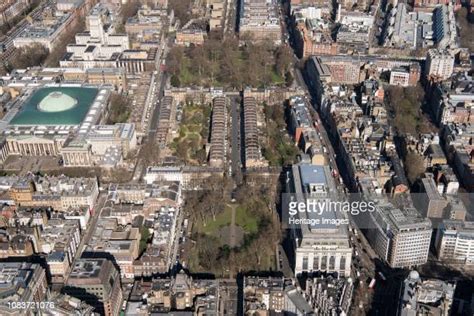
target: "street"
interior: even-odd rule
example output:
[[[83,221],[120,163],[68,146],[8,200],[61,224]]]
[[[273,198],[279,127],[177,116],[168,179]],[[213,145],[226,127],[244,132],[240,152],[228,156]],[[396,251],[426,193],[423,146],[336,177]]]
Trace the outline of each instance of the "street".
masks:
[[[240,111],[240,97],[231,98],[231,161],[232,177],[234,180],[236,186],[240,185],[242,180],[242,172],[241,168],[242,164],[241,157],[242,157],[241,148],[242,146],[240,132],[241,132]]]
[[[69,270],[64,280],[64,283],[67,283],[68,278],[71,271],[74,266],[76,261],[80,258],[84,250],[84,248],[89,242],[91,238],[93,233],[96,229],[99,218],[105,204],[106,200],[106,194],[100,194],[97,201],[95,206],[94,211],[89,221],[86,231],[82,234],[82,238],[74,257]]]
[[[166,58],[172,41],[163,39],[161,47],[161,54],[157,54],[156,67],[156,74],[152,78],[151,85],[155,85],[154,92],[152,86],[150,86],[149,92],[149,98],[147,98],[147,103],[146,107],[150,106],[153,107],[151,111],[152,113],[149,121],[146,141],[150,142],[154,141],[158,127],[161,100],[164,95],[164,91],[169,77],[166,71],[162,71],[160,66]],[[136,182],[142,179],[146,171],[147,166],[139,159],[136,164],[133,174],[132,181]],[[142,146],[146,146],[146,142],[145,144]]]

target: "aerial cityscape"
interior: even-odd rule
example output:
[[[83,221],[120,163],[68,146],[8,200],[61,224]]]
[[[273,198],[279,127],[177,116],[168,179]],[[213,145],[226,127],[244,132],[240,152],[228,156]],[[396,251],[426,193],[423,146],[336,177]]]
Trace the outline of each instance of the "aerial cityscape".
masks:
[[[474,316],[474,0],[0,0],[0,315],[210,316],[214,315],[375,316]]]

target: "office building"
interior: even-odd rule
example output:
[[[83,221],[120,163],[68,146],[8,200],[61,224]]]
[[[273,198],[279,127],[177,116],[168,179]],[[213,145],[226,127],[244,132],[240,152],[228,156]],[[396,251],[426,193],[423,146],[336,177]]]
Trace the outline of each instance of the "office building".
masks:
[[[295,275],[305,272],[321,271],[331,273],[335,272],[342,276],[349,277],[351,270],[352,248],[349,243],[348,231],[345,225],[331,224],[338,219],[343,219],[343,214],[330,208],[322,216],[315,212],[298,212],[297,216],[301,223],[291,224],[291,229],[295,252]],[[293,165],[290,177],[287,183],[287,192],[294,194],[294,198],[299,202],[317,201],[338,200],[335,184],[328,166],[303,164]],[[326,223],[324,219],[332,220]]]
[[[303,292],[298,288],[293,285],[285,287],[285,314],[291,315],[304,316],[316,316],[312,307],[308,302],[305,297]]]
[[[35,315],[35,304],[29,304],[30,302],[39,303],[47,301],[49,293],[45,270],[39,264],[35,264],[23,262],[0,262],[0,314],[5,316],[10,315],[17,315],[20,313],[19,308],[11,308],[9,304],[27,302],[27,308],[21,309],[21,313],[27,315]]]
[[[385,201],[378,201],[375,212],[370,213],[369,220],[370,229],[368,229],[367,237],[374,251],[393,268],[403,268],[421,265],[427,262],[432,231],[431,220],[421,217],[417,210],[413,208],[400,209]]]
[[[453,49],[458,47],[458,41],[456,21],[455,16],[453,3],[451,1],[446,5],[441,5],[436,7],[433,12],[433,23],[434,39],[439,49]]]
[[[127,306],[127,314],[134,315],[143,315],[138,313],[143,310],[145,315],[149,315],[156,311],[160,314],[175,315],[179,315],[191,313],[197,315],[219,315],[219,303],[225,303],[220,296],[220,290],[219,281],[206,279],[194,279],[186,274],[182,269],[174,277],[168,278],[154,278],[148,281],[143,279],[135,281],[133,286]]]
[[[119,273],[112,262],[106,259],[99,258],[95,259],[88,259],[82,258],[77,260],[72,270],[64,290],[66,294],[79,299],[94,307],[96,311],[106,316],[114,316],[119,315],[123,298]]]
[[[408,67],[399,67],[395,68],[390,71],[390,77],[389,81],[390,85],[396,85],[404,87],[412,86],[416,86],[420,78],[420,74],[421,70],[418,63],[414,63]]]
[[[155,69],[158,46],[152,47],[148,49],[130,49],[129,38],[127,34],[119,34],[115,28],[117,17],[103,3],[99,3],[92,9],[87,17],[87,22],[89,29],[87,32],[76,34],[75,43],[67,45],[67,52],[60,62],[60,67],[85,69],[94,68],[124,68],[127,73],[138,73],[152,71]]]
[[[63,211],[67,211],[71,208],[86,207],[93,210],[99,193],[97,178],[70,178],[63,175],[56,177],[49,176],[39,177],[33,177],[29,176],[21,178],[13,184],[8,191],[12,199],[18,206],[33,207],[50,207],[55,210]]]
[[[94,308],[85,302],[71,296],[63,294],[58,294],[54,293],[50,298],[51,305],[48,309],[48,315],[72,315],[91,316],[95,315]]]
[[[469,127],[469,123],[474,121],[474,110],[472,105],[474,102],[474,81],[472,77],[466,73],[457,73],[444,82],[437,83],[434,87],[430,104],[431,112],[434,120],[439,124],[446,124],[450,123],[459,124],[463,124]]]
[[[415,195],[414,202],[421,214],[422,215],[429,218],[443,218],[445,209],[448,204],[447,200],[441,195],[437,189],[437,187],[433,177],[428,177],[420,179],[420,190],[421,192]]]
[[[44,8],[39,13],[32,16],[32,23],[21,29],[21,32],[13,39],[13,43],[16,48],[20,48],[34,44],[42,45],[50,51],[58,45],[62,37],[62,35],[69,31],[76,21],[76,15],[71,13],[64,13],[56,10],[55,5],[51,3]]]
[[[426,71],[427,76],[435,80],[443,80],[447,79],[452,75],[454,67],[454,57],[452,53],[446,50],[430,49],[427,56],[426,63]]]
[[[25,11],[30,7],[30,0],[4,0],[0,5],[0,26],[1,26],[6,24],[18,16]]]
[[[343,52],[353,52],[366,53],[369,47],[370,36],[374,20],[373,16],[357,11],[349,11],[339,8],[337,15],[338,21],[341,25],[337,32],[336,41],[339,46],[339,50]]]
[[[176,38],[175,42],[177,45],[188,46],[192,44],[198,46],[203,45],[204,41],[206,37],[206,32],[200,28],[196,27],[197,28],[189,28],[181,30],[176,33]]]
[[[331,7],[326,5],[319,7],[303,7],[294,9],[293,16],[295,27],[295,41],[297,54],[301,57],[308,57],[312,55],[331,54],[337,54],[338,50],[338,44],[331,38],[331,30],[329,20]]]
[[[443,261],[447,262],[464,264],[465,265],[474,265],[474,222],[467,222],[460,220],[444,220],[439,227],[436,238],[436,247],[438,258]]]

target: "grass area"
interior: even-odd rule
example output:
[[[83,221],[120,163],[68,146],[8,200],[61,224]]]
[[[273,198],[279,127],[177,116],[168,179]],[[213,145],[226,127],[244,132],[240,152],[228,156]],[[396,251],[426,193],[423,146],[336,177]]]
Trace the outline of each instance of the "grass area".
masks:
[[[211,112],[211,107],[207,104],[187,104],[184,109],[183,116],[179,131],[179,136],[174,139],[170,146],[173,150],[175,155],[188,164],[195,165],[200,165],[206,163],[207,157],[205,147],[209,133],[209,120]]]
[[[277,85],[281,85],[285,84],[286,81],[285,78],[280,75],[273,69],[271,75],[271,80],[273,84]]]
[[[220,229],[231,224],[231,218],[232,210],[231,206],[226,206],[223,212],[222,212],[216,216],[215,220],[210,219],[205,223],[200,223],[198,228],[199,232],[206,234],[213,235],[217,236]],[[239,205],[236,209],[236,225],[244,229],[245,232],[249,234],[253,234],[257,233],[259,224],[259,218],[255,217],[245,206]]]
[[[202,222],[198,224],[197,230],[202,233],[210,235],[217,235],[217,231],[221,228],[231,224],[231,212],[232,212],[231,208],[227,206],[224,210],[224,211],[217,215],[214,221],[211,217],[207,222]]]
[[[259,225],[260,219],[256,217],[246,208],[242,206],[238,206],[236,210],[236,225],[240,226],[241,227],[248,233],[253,234],[257,233]]]

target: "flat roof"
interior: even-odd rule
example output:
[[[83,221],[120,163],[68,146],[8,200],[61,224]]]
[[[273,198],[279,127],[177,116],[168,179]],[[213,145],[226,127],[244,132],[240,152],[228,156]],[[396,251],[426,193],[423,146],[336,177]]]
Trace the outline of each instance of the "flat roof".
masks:
[[[28,126],[45,125],[80,125],[90,108],[98,93],[98,88],[70,87],[45,87],[37,90],[25,101],[20,110],[10,122],[10,125],[24,125]],[[59,92],[68,96],[76,100],[77,104],[73,107],[64,111],[50,112],[41,111],[38,106],[46,97],[55,92]]]
[[[301,164],[300,166],[301,180],[303,185],[314,184],[327,184],[327,181],[324,168],[323,166],[314,165],[306,164]]]

